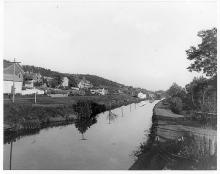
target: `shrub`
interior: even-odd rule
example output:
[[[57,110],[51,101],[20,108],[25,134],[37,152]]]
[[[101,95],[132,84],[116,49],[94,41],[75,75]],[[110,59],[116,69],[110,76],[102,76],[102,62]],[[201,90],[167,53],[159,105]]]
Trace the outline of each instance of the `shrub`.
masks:
[[[183,106],[182,101],[180,97],[173,97],[173,99],[172,97],[170,101],[170,105],[172,112],[173,112],[177,114],[179,114],[182,110]]]

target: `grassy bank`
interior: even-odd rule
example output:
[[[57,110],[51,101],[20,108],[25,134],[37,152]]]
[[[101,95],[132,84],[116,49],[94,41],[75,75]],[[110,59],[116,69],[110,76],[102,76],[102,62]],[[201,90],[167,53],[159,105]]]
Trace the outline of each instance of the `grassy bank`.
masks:
[[[205,129],[202,127],[200,122],[190,120],[185,116],[172,113],[168,106],[162,101],[155,105],[153,113],[152,121],[152,125],[148,141],[141,145],[139,149],[135,153],[136,160],[134,164],[129,168],[132,170],[154,170],[169,169],[178,170],[189,169],[187,170],[196,169],[216,169],[217,165],[217,150],[216,146],[217,136],[216,130],[210,129]]]
[[[52,123],[58,123],[62,124],[73,121],[79,117],[90,117],[94,116],[99,113],[125,105],[132,103],[138,102],[141,100],[127,95],[107,95],[105,96],[78,96],[57,98],[53,98],[46,96],[41,96],[37,98],[37,103],[33,103],[33,99],[29,96],[21,97],[16,97],[15,104],[8,100],[5,100],[4,105],[4,133],[14,131],[19,132],[29,130],[39,129],[48,125]]]

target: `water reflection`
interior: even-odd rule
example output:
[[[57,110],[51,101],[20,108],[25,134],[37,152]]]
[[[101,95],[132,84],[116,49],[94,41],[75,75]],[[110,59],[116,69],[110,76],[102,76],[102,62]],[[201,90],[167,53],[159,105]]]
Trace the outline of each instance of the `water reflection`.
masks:
[[[110,110],[107,115],[107,120],[110,122],[108,122],[110,125],[112,120],[113,121],[119,116],[117,115]]]
[[[82,135],[82,140],[86,140],[86,138],[84,136],[85,132],[94,124],[98,122],[97,121],[96,117],[78,117],[75,121],[75,126]]]
[[[45,128],[40,130],[33,139],[33,135],[30,136],[17,141],[19,139],[13,138],[18,142],[13,142],[9,141],[11,144],[4,145],[4,169],[85,169],[128,169],[133,162],[128,155],[143,141],[145,131],[151,124],[152,108],[154,106],[147,101],[145,107],[125,106],[111,110],[105,112],[96,116],[93,115],[90,108],[79,110],[80,113],[71,124],[73,125],[68,124],[64,126],[54,125],[58,128]],[[80,140],[88,140],[82,143]]]
[[[31,130],[20,132],[12,132],[5,134],[4,135],[4,139],[3,137],[4,141],[4,144],[8,143],[6,144],[8,144],[12,142],[13,140],[14,142],[20,139],[25,136],[37,134],[39,134],[40,130],[38,129],[36,130]]]

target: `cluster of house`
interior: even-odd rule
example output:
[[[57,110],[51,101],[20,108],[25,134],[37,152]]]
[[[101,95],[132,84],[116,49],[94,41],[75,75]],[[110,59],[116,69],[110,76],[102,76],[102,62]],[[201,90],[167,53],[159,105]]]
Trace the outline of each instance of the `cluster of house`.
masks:
[[[47,81],[48,82],[50,82],[54,79],[51,77],[43,76],[39,73],[28,72],[24,72],[24,71],[21,66],[17,63],[5,62],[4,60],[4,90],[4,94],[9,94],[13,93],[13,89],[15,93],[16,94],[27,95],[36,93],[41,94],[45,94],[45,93],[51,96],[58,96],[59,94],[66,95],[68,96],[69,94],[76,95],[85,95],[85,91],[89,91],[91,93],[89,94],[98,95],[105,95],[109,93],[109,91],[103,87],[101,88],[95,88],[90,81],[86,80],[85,78],[81,79],[77,85],[77,87],[73,87],[69,88],[69,81],[68,77],[63,77],[62,82],[56,89],[47,87],[47,84],[43,83],[43,79]],[[140,91],[138,93],[134,91],[133,91],[128,87],[122,87],[116,92],[119,93],[127,93],[133,96],[137,96],[139,98],[143,99],[147,98],[147,97],[151,99],[155,97],[153,93],[149,93],[147,94]],[[69,90],[65,90],[58,89],[60,87],[68,87]],[[39,83],[43,85],[36,87],[35,84]],[[14,84],[14,90],[13,88],[13,83]]]
[[[17,63],[5,62],[4,60],[4,73],[3,71],[4,79],[3,77],[4,82],[3,87],[4,85],[4,91],[3,89],[4,94],[9,94],[13,93],[13,88],[16,95],[17,94],[26,95],[35,93],[42,94],[47,93],[48,89],[46,84],[42,82],[45,78],[47,82],[51,82],[53,79],[52,77],[42,76],[40,73],[26,72],[22,69],[22,66]],[[76,87],[72,87],[71,89],[71,93],[74,94],[85,95],[85,90],[90,90],[91,94],[98,95],[106,95],[109,91],[103,88],[101,89],[93,89],[93,86],[90,81],[89,81],[84,78],[80,80]],[[58,87],[68,87],[69,85],[69,81],[68,77],[63,77],[62,82]],[[41,88],[39,88],[35,87],[35,83],[40,83],[42,84]],[[57,92],[61,91],[62,94],[62,90],[55,90],[58,91],[54,94],[58,95]],[[47,90],[42,90],[42,88],[46,89]],[[14,89],[13,87],[14,84]]]

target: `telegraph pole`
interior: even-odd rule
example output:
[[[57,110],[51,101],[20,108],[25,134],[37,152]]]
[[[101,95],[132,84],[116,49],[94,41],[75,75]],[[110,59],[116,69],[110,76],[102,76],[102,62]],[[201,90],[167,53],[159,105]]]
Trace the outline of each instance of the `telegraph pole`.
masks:
[[[37,101],[36,102],[37,98],[37,94],[35,86],[34,88],[35,92],[34,97],[35,95],[34,99],[35,103],[34,101],[35,105]]]
[[[14,70],[13,73],[13,87],[12,91],[13,95],[13,102],[14,104],[15,96],[15,64],[18,63],[22,63],[20,62],[16,62],[14,57],[14,61],[13,63],[12,61]]]
[[[35,105],[36,103],[36,90],[35,92]]]

